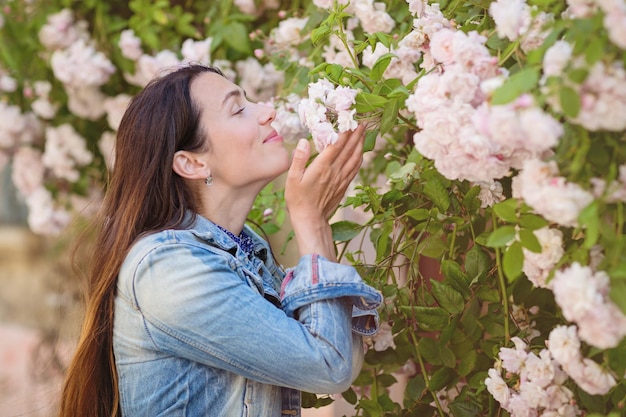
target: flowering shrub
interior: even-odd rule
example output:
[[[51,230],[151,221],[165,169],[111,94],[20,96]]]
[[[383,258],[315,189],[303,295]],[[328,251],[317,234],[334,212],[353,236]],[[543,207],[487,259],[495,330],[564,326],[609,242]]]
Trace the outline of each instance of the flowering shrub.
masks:
[[[346,205],[361,213],[361,220],[340,220],[332,224],[341,259],[356,266],[364,278],[385,294],[381,332],[369,341],[363,370],[344,398],[363,416],[451,415],[462,417],[507,413],[514,416],[624,415],[626,395],[626,269],[624,229],[626,190],[626,4],[623,0],[506,0],[471,2],[456,0],[425,1],[317,0],[310,2],[240,1],[187,5],[177,1],[81,2],[5,2],[0,47],[0,163],[12,165],[13,181],[29,208],[29,226],[38,233],[55,234],[65,229],[76,213],[88,216],[99,203],[105,170],[114,168],[111,151],[120,117],[130,97],[162,68],[191,60],[217,65],[255,100],[269,102],[277,108],[276,127],[288,140],[311,135],[319,151],[335,141],[338,132],[353,128],[360,120],[368,123],[366,163]],[[278,230],[285,215],[278,190],[269,187],[261,195],[250,217],[270,234]],[[319,406],[333,399],[306,395],[305,406]],[[402,392],[401,400],[389,394],[391,385]]]

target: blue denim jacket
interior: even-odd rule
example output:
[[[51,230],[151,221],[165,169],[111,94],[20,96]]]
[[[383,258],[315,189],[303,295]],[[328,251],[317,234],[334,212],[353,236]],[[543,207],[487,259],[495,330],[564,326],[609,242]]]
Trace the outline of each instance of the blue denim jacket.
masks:
[[[254,257],[239,249],[229,237],[208,220],[197,215],[195,224],[187,230],[168,230],[146,236],[133,245],[119,273],[115,303],[114,334],[113,340],[122,414],[126,417],[191,417],[248,416],[263,417],[300,416],[300,390],[317,393],[336,393],[346,390],[359,372],[363,357],[361,336],[375,333],[378,323],[376,309],[382,301],[380,293],[363,283],[354,268],[331,262],[318,255],[304,255],[296,267],[285,272],[273,261],[268,244],[246,226],[246,231],[255,241]]]

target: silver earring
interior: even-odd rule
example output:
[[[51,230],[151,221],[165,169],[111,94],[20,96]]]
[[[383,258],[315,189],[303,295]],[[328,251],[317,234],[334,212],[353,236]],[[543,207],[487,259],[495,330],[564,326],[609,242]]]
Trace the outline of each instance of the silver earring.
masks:
[[[204,181],[206,186],[211,186],[213,184],[213,180],[212,176],[207,176],[209,177],[206,177]]]

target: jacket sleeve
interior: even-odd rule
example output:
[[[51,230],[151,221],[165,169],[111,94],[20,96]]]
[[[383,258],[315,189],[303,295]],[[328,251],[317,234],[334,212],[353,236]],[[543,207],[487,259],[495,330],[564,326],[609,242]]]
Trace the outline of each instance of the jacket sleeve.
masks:
[[[354,268],[329,262],[317,256],[309,256],[301,260],[284,286],[284,301],[287,310],[280,309],[266,300],[241,277],[243,272],[231,255],[217,250],[208,251],[206,245],[164,244],[147,253],[140,259],[123,268],[118,283],[121,293],[143,317],[143,328],[155,349],[171,355],[229,371],[260,382],[316,393],[338,393],[349,387],[360,367],[360,357],[354,343],[360,343],[360,337],[352,331],[354,306],[370,312],[382,301],[381,295],[361,281]]]
[[[281,298],[283,309],[288,316],[294,317],[297,310],[309,304],[329,299],[344,298],[349,302],[352,308],[352,331],[363,336],[370,336],[376,333],[378,326],[378,315],[376,308],[382,303],[382,296],[378,291],[363,282],[361,278],[353,267],[334,263],[321,256],[314,254],[302,256],[296,267],[288,271],[281,287]]]

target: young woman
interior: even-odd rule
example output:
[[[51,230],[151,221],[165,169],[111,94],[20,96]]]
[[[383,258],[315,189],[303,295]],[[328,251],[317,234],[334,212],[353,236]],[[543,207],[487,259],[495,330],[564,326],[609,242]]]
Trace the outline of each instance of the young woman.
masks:
[[[272,107],[248,102],[243,91],[212,67],[189,64],[152,81],[130,104],[118,130],[115,165],[99,221],[100,228],[91,268],[87,310],[79,345],[67,374],[59,415],[63,417],[92,417],[299,416],[301,390],[318,393],[335,393],[347,389],[359,371],[362,359],[361,335],[374,334],[377,324],[376,307],[381,303],[380,293],[363,283],[353,267],[337,264],[328,219],[341,200],[362,161],[363,126],[341,136],[337,143],[324,150],[307,167],[310,151],[307,140],[299,141],[289,168],[289,156],[282,139],[270,125],[276,115]],[[284,195],[301,257],[297,265],[285,273],[274,261],[267,243],[244,223],[259,190],[288,169]]]

